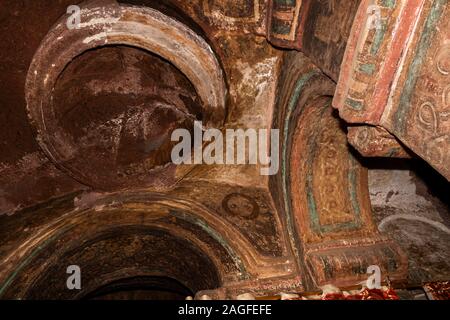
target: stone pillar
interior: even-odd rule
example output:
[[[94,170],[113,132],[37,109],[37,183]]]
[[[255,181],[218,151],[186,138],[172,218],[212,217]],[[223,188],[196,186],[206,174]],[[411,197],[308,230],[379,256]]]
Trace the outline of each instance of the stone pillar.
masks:
[[[364,0],[361,4],[354,22],[341,70],[337,89],[333,104],[339,111],[340,116],[349,123],[366,124],[383,127],[416,154],[429,163],[446,178],[450,180],[450,129],[449,104],[450,48],[450,6],[447,0],[426,1],[422,0],[387,1],[383,0],[374,1]]]
[[[284,208],[289,222],[289,229],[295,240],[294,245],[304,272],[313,287],[330,283],[339,286],[353,285],[367,278],[367,268],[374,264],[381,268],[384,279],[401,280],[406,279],[407,259],[396,244],[388,238],[381,236],[372,220],[372,213],[368,191],[367,170],[360,163],[348,146],[345,132],[339,119],[331,106],[331,96],[334,86],[322,73],[298,54],[291,53],[285,68],[286,72],[283,78],[283,97],[279,102],[279,124],[283,128],[282,175],[274,181],[277,190],[281,190],[282,196],[276,194],[279,206]]]

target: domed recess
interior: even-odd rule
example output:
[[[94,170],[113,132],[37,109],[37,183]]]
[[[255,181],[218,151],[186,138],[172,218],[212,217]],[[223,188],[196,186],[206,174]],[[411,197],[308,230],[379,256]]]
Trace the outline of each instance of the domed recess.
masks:
[[[171,137],[172,131],[179,128],[192,129],[194,120],[202,120],[201,102],[194,87],[184,74],[170,63],[155,55],[140,49],[126,46],[106,46],[86,52],[74,59],[60,75],[55,85],[52,102],[56,122],[66,147],[72,151],[62,161],[64,166],[73,172],[77,172],[76,178],[107,190],[121,185],[136,186],[151,183],[152,173],[171,163],[170,155],[173,144]]]
[[[101,190],[114,190],[141,187],[164,187],[172,185],[182,175],[171,161],[171,133],[176,129],[192,129],[195,120],[202,120],[205,126],[220,127],[225,119],[225,101],[226,89],[220,64],[208,43],[188,26],[156,10],[145,7],[122,5],[113,5],[104,7],[83,7],[80,29],[67,29],[66,15],[50,30],[35,55],[29,70],[26,85],[26,93],[29,115],[37,131],[39,144],[49,158],[79,182]]]

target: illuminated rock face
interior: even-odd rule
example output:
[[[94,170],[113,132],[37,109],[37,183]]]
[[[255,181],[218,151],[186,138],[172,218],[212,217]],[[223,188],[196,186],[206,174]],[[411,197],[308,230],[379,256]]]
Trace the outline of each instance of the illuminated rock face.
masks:
[[[372,169],[370,182],[368,172],[374,164],[362,157],[414,158],[417,154],[448,178],[448,135],[445,82],[448,76],[448,4],[444,1],[377,1],[383,26],[366,30],[369,10],[366,1],[245,0],[89,1],[81,5],[81,23],[78,29],[67,28],[69,0],[56,5],[40,0],[24,6],[13,1],[0,3],[1,34],[20,29],[20,52],[13,52],[13,38],[5,37],[0,54],[2,73],[0,84],[1,113],[0,176],[0,298],[46,299],[115,298],[182,298],[188,295],[234,298],[247,292],[257,296],[293,292],[312,291],[323,285],[351,286],[367,279],[368,266],[380,266],[383,279],[404,282],[450,276],[448,261],[448,209],[437,200],[449,183],[437,175],[438,189],[424,192],[413,179],[401,195],[387,190],[386,203],[379,199],[380,186],[395,189],[395,178],[406,179],[396,171],[389,175]],[[261,165],[175,165],[171,160],[172,134],[176,128],[194,132],[194,121],[202,121],[205,128],[279,130],[279,171],[271,176],[260,175]],[[442,236],[433,244],[437,254],[436,270],[427,274],[416,272],[417,255],[427,263],[424,250],[410,249],[420,230],[438,229]],[[67,289],[67,266],[78,265],[82,276],[81,290]],[[412,237],[389,234],[399,218],[416,224],[401,231]],[[403,211],[416,211],[421,218],[404,219]],[[428,29],[437,27],[425,44],[420,44]],[[422,48],[423,55],[414,57],[413,48]],[[391,42],[399,43],[411,51],[401,51]],[[402,207],[403,196],[407,198],[411,206]],[[383,62],[392,58],[397,62],[389,66]],[[434,217],[430,212],[431,203],[438,212]],[[408,70],[419,70],[409,80]],[[15,20],[1,15],[8,11]],[[391,197],[400,201],[390,206]]]

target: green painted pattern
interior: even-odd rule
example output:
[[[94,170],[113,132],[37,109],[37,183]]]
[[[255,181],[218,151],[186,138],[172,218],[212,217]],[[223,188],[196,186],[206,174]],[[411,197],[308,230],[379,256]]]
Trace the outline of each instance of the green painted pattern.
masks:
[[[406,124],[409,117],[411,102],[420,72],[422,66],[424,62],[436,30],[436,25],[442,15],[443,7],[449,0],[436,0],[434,2],[422,33],[421,38],[417,47],[415,56],[409,68],[406,82],[402,92],[398,109],[394,117],[394,127],[397,134],[404,135],[406,130]]]
[[[396,3],[396,0],[381,0],[379,3],[380,5],[384,7],[391,8],[391,9],[395,7]]]
[[[285,21],[284,21],[274,18],[272,21],[272,23],[271,30],[276,34],[286,35],[290,34],[291,30],[291,25]]]
[[[288,104],[286,113],[284,120],[282,154],[282,167],[281,165],[282,179],[283,195],[288,231],[291,239],[295,238],[294,226],[293,221],[291,204],[287,173],[288,167],[288,139],[290,132],[290,125],[292,114],[298,105],[301,96],[305,87],[312,78],[319,76],[321,76],[321,72],[314,70],[304,75],[298,79],[296,83]]]
[[[288,21],[277,19],[272,13],[271,31],[276,34],[283,35],[287,35],[291,33],[294,21]],[[297,0],[274,0],[272,10],[275,11],[279,11],[283,12],[295,9],[297,4]],[[297,17],[293,17],[293,19],[297,19]]]
[[[363,108],[363,103],[360,101],[355,100],[351,98],[347,98],[345,102],[345,104],[351,108],[352,109],[357,111],[361,111]]]
[[[290,132],[290,125],[292,118],[292,114],[298,105],[298,103],[305,87],[312,78],[322,75],[319,71],[312,71],[298,79],[290,98],[284,122],[284,127],[282,157],[282,171],[283,195],[289,235],[293,238],[294,230],[291,202],[289,196],[290,192],[287,173],[288,167],[288,139]],[[361,213],[357,197],[356,180],[357,176],[356,167],[352,163],[348,178],[350,187],[349,191],[353,209],[354,209],[355,220],[351,222],[336,224],[332,226],[320,226],[317,211],[315,200],[312,192],[308,192],[307,196],[310,212],[310,216],[312,223],[312,227],[318,232],[331,232],[339,230],[351,230],[361,227]],[[312,176],[308,174],[307,181],[307,185],[311,186],[312,180]],[[299,110],[301,115],[303,110]],[[351,161],[355,161],[352,157]]]
[[[49,245],[55,240],[56,240],[63,234],[73,227],[65,227],[57,233],[39,245],[28,255],[26,257],[11,274],[0,287],[0,298],[4,294],[7,289],[11,284],[19,273],[32,261],[34,257]]]
[[[233,260],[236,264],[238,268],[242,275],[242,279],[248,279],[249,276],[242,261],[234,251],[229,245],[216,231],[212,229],[203,221],[192,216],[188,214],[179,214],[175,212],[170,213],[178,218],[199,226],[201,228],[221,244],[226,250],[230,255]],[[70,230],[73,226],[63,228],[57,233],[40,244],[29,254],[26,257],[11,274],[0,286],[0,297],[2,296],[17,276],[39,253],[49,245],[53,242],[61,237],[65,233]]]
[[[286,7],[295,7],[296,5],[297,0],[274,0],[274,5],[277,7],[285,6]]]
[[[378,52],[385,37],[385,36],[387,29],[387,21],[385,20],[384,19],[381,23],[381,28],[377,28],[375,34],[373,41],[373,43],[370,50],[371,55],[375,55],[379,53]]]
[[[245,280],[250,278],[250,277],[242,261],[238,255],[234,250],[222,236],[208,225],[205,221],[186,213],[181,213],[171,210],[170,213],[173,216],[180,219],[191,223],[199,227],[207,233],[214,239],[220,243],[225,249],[229,254],[232,259],[235,263],[238,268],[241,275],[241,280]]]
[[[370,63],[368,64],[361,64],[360,67],[360,71],[368,75],[373,75],[376,69],[376,68],[375,64]]]
[[[306,193],[307,191],[308,206],[311,223],[311,229],[318,234],[323,234],[340,231],[346,231],[359,229],[362,225],[361,214],[357,193],[357,169],[356,160],[350,155],[349,161],[348,184],[349,188],[348,191],[353,211],[354,219],[348,222],[338,223],[330,225],[321,225],[313,190],[313,163],[315,159],[315,150],[317,135],[319,133],[315,133],[312,138],[314,142],[310,144],[310,149],[308,153],[307,166]],[[324,112],[327,112],[326,108]]]

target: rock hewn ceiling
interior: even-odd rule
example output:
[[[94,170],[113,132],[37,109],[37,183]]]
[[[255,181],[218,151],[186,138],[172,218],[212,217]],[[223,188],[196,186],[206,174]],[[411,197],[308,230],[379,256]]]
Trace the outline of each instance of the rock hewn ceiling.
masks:
[[[124,1],[102,0],[78,2],[81,20],[75,29],[69,28],[71,0],[49,1],[0,1],[0,229],[0,298],[43,299],[94,298],[127,288],[136,288],[124,297],[155,298],[178,298],[195,294],[229,299],[246,292],[258,295],[312,291],[323,285],[352,286],[366,279],[368,266],[379,266],[384,278],[406,286],[450,278],[448,196],[450,128],[450,18],[450,4],[445,0],[353,0],[349,1],[321,0],[134,0]],[[199,120],[208,129],[277,130],[277,169],[274,175],[261,175],[263,164],[174,164],[172,133],[178,128],[194,134]],[[82,290],[67,290],[67,266],[79,265],[84,278]],[[164,288],[149,294],[139,290],[144,286]]]

